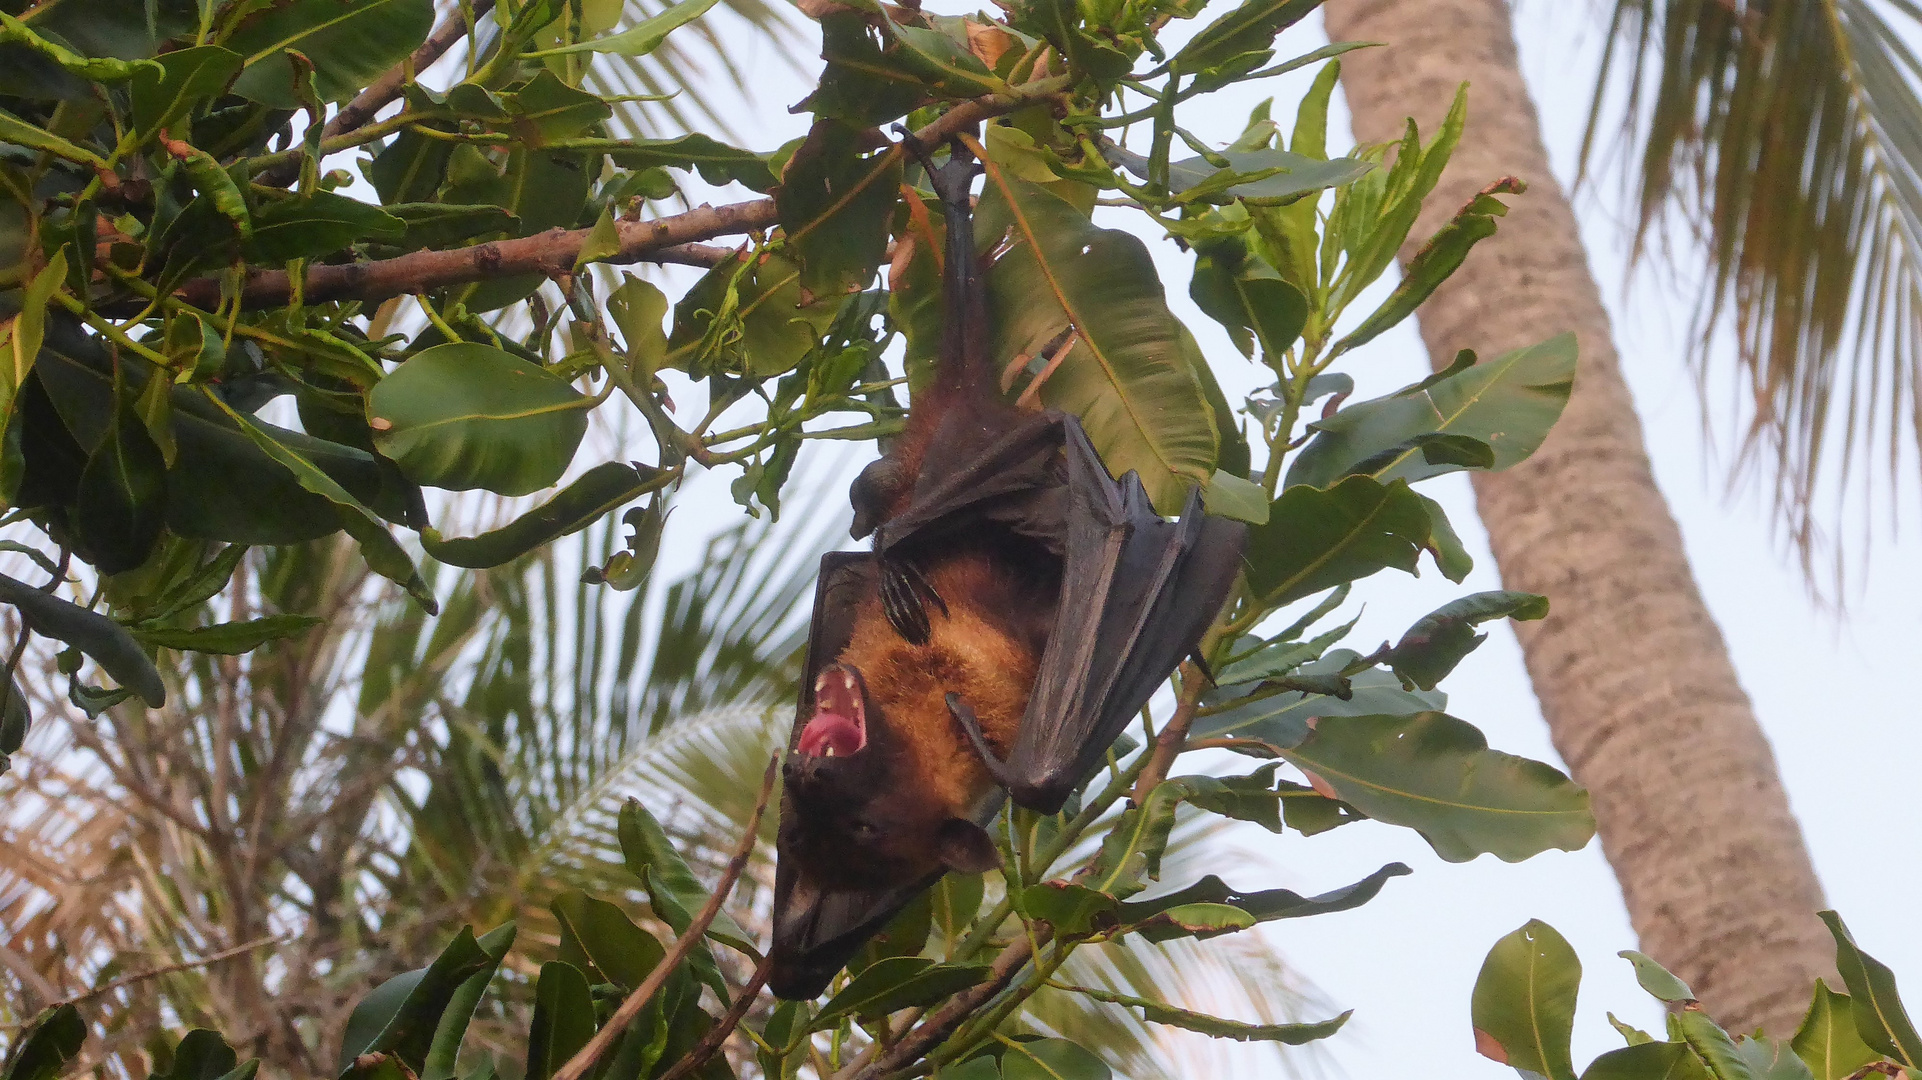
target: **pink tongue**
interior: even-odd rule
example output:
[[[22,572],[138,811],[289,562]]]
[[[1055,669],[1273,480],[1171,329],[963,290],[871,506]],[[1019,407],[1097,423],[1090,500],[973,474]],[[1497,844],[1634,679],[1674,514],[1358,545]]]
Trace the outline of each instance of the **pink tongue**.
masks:
[[[852,718],[835,713],[823,712],[817,714],[804,728],[798,746],[799,753],[812,756],[825,756],[830,752],[838,757],[856,753],[861,747],[862,733],[859,724]]]

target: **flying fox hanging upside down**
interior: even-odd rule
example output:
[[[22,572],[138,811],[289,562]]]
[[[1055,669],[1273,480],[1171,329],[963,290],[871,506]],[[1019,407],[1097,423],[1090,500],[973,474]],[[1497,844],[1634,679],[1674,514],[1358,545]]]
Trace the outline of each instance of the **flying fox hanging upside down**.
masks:
[[[855,538],[873,535],[871,552],[828,554],[821,564],[804,680],[785,766],[769,986],[782,998],[815,997],[863,943],[948,870],[980,872],[1000,864],[986,829],[1006,795],[1022,807],[1053,814],[1099,766],[1113,741],[1197,641],[1224,602],[1239,568],[1244,526],[1203,513],[1195,491],[1178,523],[1157,516],[1135,474],[1112,480],[1075,417],[1055,411],[1024,412],[1004,400],[990,351],[983,267],[975,245],[969,189],[980,168],[958,139],[940,168],[913,142],[945,209],[944,332],[933,380],[912,401],[905,430],[887,455],[868,466],[851,487]]]

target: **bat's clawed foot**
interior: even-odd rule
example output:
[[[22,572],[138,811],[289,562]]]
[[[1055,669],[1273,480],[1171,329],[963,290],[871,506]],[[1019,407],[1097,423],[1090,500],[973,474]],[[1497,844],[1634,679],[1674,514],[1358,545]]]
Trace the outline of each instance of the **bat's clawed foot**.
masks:
[[[949,161],[944,165],[936,166],[932,156],[934,149],[902,125],[896,124],[893,129],[900,137],[903,145],[925,169],[935,192],[945,205],[968,207],[973,179],[983,171],[968,146],[959,136],[949,136],[946,140],[950,149]]]

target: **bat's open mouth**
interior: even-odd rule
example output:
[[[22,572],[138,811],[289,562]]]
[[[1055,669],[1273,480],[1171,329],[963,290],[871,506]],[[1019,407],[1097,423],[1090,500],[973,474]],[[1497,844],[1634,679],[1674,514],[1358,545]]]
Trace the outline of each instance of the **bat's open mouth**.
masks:
[[[815,686],[815,714],[803,729],[796,750],[803,755],[821,757],[847,756],[863,750],[867,743],[864,695],[858,677],[848,669],[837,665],[820,673]]]

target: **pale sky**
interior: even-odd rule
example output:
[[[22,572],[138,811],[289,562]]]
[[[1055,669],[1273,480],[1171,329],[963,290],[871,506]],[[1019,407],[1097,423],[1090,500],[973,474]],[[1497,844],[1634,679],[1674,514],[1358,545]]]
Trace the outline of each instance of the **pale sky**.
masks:
[[[1726,456],[1731,427],[1704,438],[1695,381],[1682,363],[1688,291],[1645,272],[1624,286],[1623,204],[1616,187],[1604,182],[1577,203],[1592,259],[1607,298],[1660,483],[1681,525],[1700,584],[1772,744],[1829,898],[1865,948],[1922,988],[1922,935],[1914,934],[1913,898],[1922,893],[1912,766],[1922,754],[1914,700],[1902,684],[1922,631],[1922,546],[1913,535],[1875,534],[1864,586],[1839,618],[1812,602],[1793,561],[1772,538],[1768,509],[1754,496],[1727,497],[1716,448]],[[1238,838],[1247,862],[1220,872],[1239,888],[1286,886],[1308,894],[1344,885],[1395,859],[1416,869],[1362,909],[1269,927],[1282,954],[1337,1009],[1357,1009],[1351,1025],[1326,1044],[1331,1076],[1416,1075],[1447,1080],[1513,1075],[1473,1053],[1468,1015],[1470,990],[1484,953],[1498,938],[1534,917],[1555,925],[1579,951],[1586,974],[1575,1036],[1577,1066],[1620,1043],[1603,1012],[1659,1030],[1660,1013],[1614,953],[1636,945],[1614,881],[1597,845],[1510,865],[1486,857],[1461,866],[1441,863],[1415,833],[1369,822],[1310,839],[1251,830]],[[1563,0],[1522,0],[1517,22],[1524,63],[1563,183],[1570,179],[1601,35],[1592,7]],[[1482,727],[1494,747],[1556,763],[1511,633],[1500,627],[1446,682],[1451,712]],[[1443,502],[1478,564],[1468,582],[1456,587],[1428,568],[1417,582],[1386,571],[1357,589],[1349,609],[1368,604],[1351,642],[1363,648],[1396,636],[1420,615],[1465,592],[1500,587],[1465,480],[1458,475],[1427,483],[1422,490]],[[805,131],[806,117],[784,113],[806,91],[763,42],[742,34],[737,62],[762,80],[736,122],[749,146],[766,150]],[[1171,305],[1203,342],[1232,401],[1258,384],[1259,374],[1186,299],[1188,257],[1149,236],[1169,286]],[[724,486],[732,469],[694,484],[674,518],[660,568],[671,576],[691,566],[703,535],[736,520]],[[1410,323],[1374,343],[1346,367],[1367,397],[1425,375],[1427,359]],[[1217,95],[1222,107],[1184,114],[1198,135],[1224,141],[1237,134],[1248,107],[1272,92],[1282,124],[1305,83],[1281,80]],[[1322,43],[1318,22],[1283,36],[1280,55],[1305,53]],[[1735,398],[1725,376],[1710,388],[1718,417]],[[928,5],[953,15],[971,9],[953,0]],[[1904,507],[1913,523],[1916,503],[1911,491]]]

